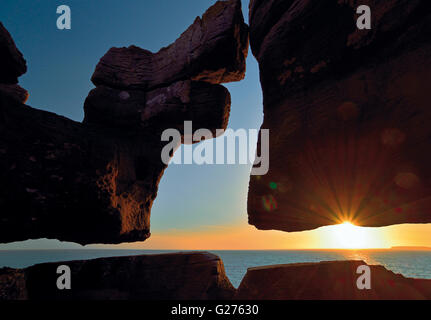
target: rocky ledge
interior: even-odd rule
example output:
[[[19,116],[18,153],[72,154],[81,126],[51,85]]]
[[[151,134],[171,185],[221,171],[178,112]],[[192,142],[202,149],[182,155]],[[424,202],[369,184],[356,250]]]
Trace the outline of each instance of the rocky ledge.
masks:
[[[358,267],[367,264],[362,261],[338,261],[265,266],[248,269],[237,291],[231,284],[225,273],[223,263],[219,257],[209,253],[178,253],[174,254],[148,255],[97,259],[81,261],[71,261],[39,264],[25,269],[14,269],[6,268],[0,269],[0,300],[126,300],[271,300],[314,299],[322,300],[341,299],[356,300],[379,299],[389,300],[410,299],[431,299],[431,280],[406,278],[390,271],[379,265],[370,265],[370,289],[359,290],[357,286],[358,278],[362,275],[357,273]],[[70,289],[59,290],[57,286],[58,279],[61,275],[57,273],[57,267],[65,265],[71,269]]]
[[[236,291],[225,274],[223,263],[219,257],[209,253],[175,253],[173,254],[147,255],[125,257],[103,258],[91,260],[48,263],[40,264],[24,269],[14,269],[6,268],[0,269],[0,300],[222,300],[231,299]],[[71,289],[58,290],[57,279],[61,276],[57,272],[57,268],[61,265],[67,265],[71,271]]]
[[[227,128],[230,109],[230,93],[220,83],[242,80],[245,74],[245,63],[248,47],[248,26],[244,23],[240,0],[217,1],[200,17],[171,45],[155,53],[133,46],[126,48],[111,48],[97,65],[92,80],[96,87],[89,94],[84,104],[85,118],[82,124],[51,113],[34,109],[24,104],[27,92],[16,84],[18,77],[26,71],[25,61],[5,28],[0,25],[0,243],[37,238],[51,238],[83,244],[94,243],[118,243],[144,240],[150,236],[150,214],[160,180],[166,167],[161,158],[161,152],[166,142],[161,142],[161,134],[165,129],[174,128],[183,133],[184,121],[193,121],[194,129],[205,128],[214,131]]]
[[[358,278],[362,275],[357,273],[358,266],[368,265],[362,261],[332,261],[330,262],[289,264],[249,268],[238,289],[234,299],[247,300],[247,299],[256,300],[379,300],[431,299],[431,280],[406,278],[401,275],[392,272],[379,265],[370,265],[370,289],[360,290],[357,285]]]
[[[431,80],[431,8],[427,0],[360,1],[352,0],[251,0],[250,5],[250,42],[253,53],[259,63],[264,100],[264,116],[263,129],[270,129],[270,167],[267,176],[251,176],[248,200],[249,223],[260,229],[274,229],[286,231],[300,231],[350,221],[358,225],[375,227],[403,223],[431,223],[431,125],[431,109],[429,105],[429,84]],[[367,4],[371,10],[372,29],[357,29],[357,7]]]

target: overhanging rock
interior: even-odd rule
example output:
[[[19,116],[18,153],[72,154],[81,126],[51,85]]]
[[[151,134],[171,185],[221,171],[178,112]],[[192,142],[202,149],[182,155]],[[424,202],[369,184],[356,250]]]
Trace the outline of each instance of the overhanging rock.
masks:
[[[230,93],[220,83],[242,80],[245,73],[245,63],[248,47],[248,28],[243,19],[240,0],[218,1],[182,35],[175,43],[155,54],[136,47],[110,49],[97,66],[92,79],[97,87],[91,91],[85,102],[85,118],[82,124],[51,113],[34,109],[21,103],[22,91],[7,89],[18,94],[8,94],[0,88],[0,242],[8,242],[37,238],[52,238],[84,244],[93,243],[115,243],[144,240],[150,236],[150,213],[165,166],[161,159],[161,151],[166,143],[161,141],[161,133],[168,128],[183,129],[184,121],[193,120],[193,126],[214,131],[227,128],[230,108]],[[16,78],[25,71],[25,63],[7,33],[0,30],[0,49],[2,64],[12,62],[13,68],[2,68],[2,78],[16,84]]]
[[[250,4],[250,38],[252,51],[259,63],[264,99],[264,120],[262,128],[270,130],[270,167],[267,176],[251,176],[248,200],[249,223],[260,229],[274,229],[288,231],[301,231],[348,221],[363,226],[383,226],[402,223],[431,223],[431,109],[429,105],[429,85],[431,81],[431,8],[426,0],[363,1],[275,0],[253,0]],[[356,26],[356,10],[359,5],[369,5],[372,13],[372,30],[359,30]]]

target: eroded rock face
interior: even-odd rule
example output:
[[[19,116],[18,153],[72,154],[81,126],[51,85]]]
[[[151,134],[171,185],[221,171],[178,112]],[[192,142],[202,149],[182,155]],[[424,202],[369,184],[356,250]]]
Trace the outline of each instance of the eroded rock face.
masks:
[[[0,83],[0,94],[6,96],[10,97],[18,102],[25,103],[27,100],[29,95],[28,94],[27,90],[26,90],[17,84],[8,84]]]
[[[407,278],[392,272],[379,265],[369,265],[371,278],[371,289],[359,290],[356,282],[361,275],[357,273],[357,267],[367,265],[362,261],[337,261],[314,263],[303,263],[249,268],[237,291],[226,276],[223,263],[218,256],[208,253],[176,253],[174,254],[146,255],[125,257],[103,258],[91,260],[45,263],[22,269],[0,268],[0,300],[158,300],[334,300],[381,300],[431,299],[431,280]],[[61,290],[57,289],[57,267],[65,265],[71,268],[71,290]]]
[[[25,73],[27,69],[27,66],[22,54],[17,48],[11,36],[0,21],[0,94],[5,95],[20,102],[25,103],[28,97],[28,92],[17,84],[18,82],[18,77]]]
[[[147,255],[112,258],[102,258],[93,260],[73,261],[40,264],[24,269],[14,269],[6,268],[0,269],[0,300],[222,300],[231,299],[236,291],[225,274],[223,263],[218,256],[208,253],[177,253],[175,254]],[[67,265],[71,271],[71,290],[58,290],[57,285],[57,280],[59,276],[56,269],[61,265]]]
[[[11,300],[24,300],[28,298],[27,296],[25,280],[25,276],[24,271],[10,268],[0,268],[0,301]]]
[[[431,299],[431,280],[407,278],[394,273],[379,265],[369,265],[371,272],[371,289],[359,290],[357,284],[357,279],[362,275],[357,273],[357,267],[367,264],[362,261],[332,261],[330,262],[289,264],[250,268],[239,286],[235,299],[244,300],[248,299],[253,300],[390,300]]]
[[[364,226],[383,226],[401,223],[431,223],[431,139],[431,113],[428,96],[431,79],[431,10],[426,0],[361,1],[275,0],[253,0],[250,4],[250,38],[252,51],[259,63],[264,99],[264,122],[261,128],[270,129],[270,167],[268,175],[251,178],[248,201],[249,223],[260,229],[274,229],[288,231],[300,231],[348,221]],[[360,5],[369,5],[372,13],[372,30],[359,30],[356,26],[356,8]]]
[[[240,1],[232,0],[216,3],[184,33],[175,43],[155,54],[136,47],[110,49],[100,61],[93,76],[93,82],[98,86],[91,91],[85,102],[85,120],[81,123],[23,105],[17,94],[8,94],[0,84],[0,235],[0,243],[37,238],[52,238],[84,244],[93,243],[115,243],[144,240],[150,236],[150,211],[157,194],[157,187],[166,166],[161,159],[161,152],[166,142],[161,142],[161,133],[168,128],[183,130],[184,121],[193,121],[193,128],[205,128],[214,132],[227,126],[230,108],[230,93],[218,83],[241,80],[244,76],[248,41],[248,29],[243,20]],[[0,49],[10,55],[9,60],[16,62],[1,79],[15,80],[25,69],[7,31],[1,31]],[[9,93],[14,88],[7,87]]]
[[[171,85],[149,91],[116,89],[104,86],[99,86],[91,91],[84,104],[85,116],[84,123],[91,125],[108,126],[114,129],[145,131],[151,128],[159,135],[166,128],[174,128],[183,132],[184,120],[193,121],[194,125],[200,128],[208,128],[214,131],[218,128],[226,128],[228,123],[231,102],[229,92],[225,87],[204,82],[187,80],[176,82]]]
[[[22,53],[18,50],[12,38],[9,33],[0,21],[0,82],[1,83],[5,83],[14,84],[18,83],[18,77],[25,73],[27,70],[26,62],[23,57]]]
[[[236,0],[219,1],[206,11],[201,18],[197,17],[193,24],[171,45],[154,54],[149,51],[133,46],[126,48],[111,48],[97,66],[92,81],[97,85],[105,85],[116,88],[137,88],[149,90],[162,86],[166,86],[174,82],[186,79],[216,83],[223,83],[242,80],[245,75],[245,62],[248,50],[248,27],[244,23],[241,7],[241,2]]]

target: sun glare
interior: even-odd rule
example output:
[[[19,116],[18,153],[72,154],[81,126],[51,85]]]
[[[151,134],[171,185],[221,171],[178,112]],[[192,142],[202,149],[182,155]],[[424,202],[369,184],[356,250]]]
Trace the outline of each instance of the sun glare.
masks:
[[[379,246],[372,231],[368,228],[360,227],[356,226],[349,222],[344,223],[339,225],[333,226],[328,227],[329,235],[331,243],[331,247],[335,248],[346,249],[374,248]]]

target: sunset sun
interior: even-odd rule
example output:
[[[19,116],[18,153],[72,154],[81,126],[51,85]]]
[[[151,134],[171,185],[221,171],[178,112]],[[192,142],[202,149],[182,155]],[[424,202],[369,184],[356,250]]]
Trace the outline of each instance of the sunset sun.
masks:
[[[328,227],[329,234],[330,240],[334,248],[351,249],[372,248],[377,245],[376,240],[372,232],[368,228],[360,227],[356,226],[349,222],[345,222],[345,223],[333,226]]]

